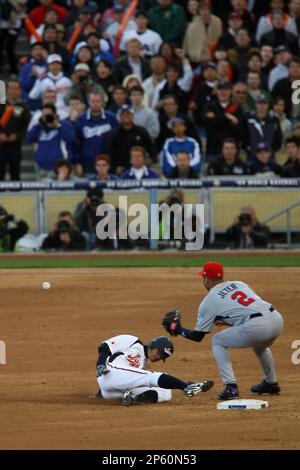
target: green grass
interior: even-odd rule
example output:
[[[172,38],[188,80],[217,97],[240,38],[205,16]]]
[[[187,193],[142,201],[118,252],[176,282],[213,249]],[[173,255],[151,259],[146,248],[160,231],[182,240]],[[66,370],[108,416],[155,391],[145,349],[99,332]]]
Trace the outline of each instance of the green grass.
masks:
[[[0,269],[37,268],[62,268],[117,267],[198,267],[212,259],[211,256],[200,257],[195,255],[195,257],[191,257],[183,258],[174,256],[165,258],[156,256],[145,258],[135,258],[109,257],[90,259],[75,259],[60,257],[62,258],[55,258],[35,259],[34,257],[30,259],[15,258],[11,259],[0,258]],[[241,256],[226,257],[221,255],[216,257],[215,253],[212,258],[223,264],[226,267],[277,267],[300,266],[300,256],[295,255],[279,256],[255,256],[251,257]]]

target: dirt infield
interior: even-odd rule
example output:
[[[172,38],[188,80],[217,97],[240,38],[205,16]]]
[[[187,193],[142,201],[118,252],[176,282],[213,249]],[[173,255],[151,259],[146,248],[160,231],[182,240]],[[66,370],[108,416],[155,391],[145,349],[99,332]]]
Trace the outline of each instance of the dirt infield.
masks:
[[[165,365],[158,363],[156,368],[186,379],[210,378],[217,383],[212,391],[189,399],[180,392],[175,392],[172,403],[125,408],[116,403],[89,399],[88,395],[96,390],[95,365],[98,341],[122,332],[134,334],[145,340],[163,333],[160,324],[162,313],[170,307],[178,306],[182,308],[185,326],[194,327],[197,306],[205,291],[193,268],[92,269],[0,270],[0,339],[7,343],[7,365],[0,365],[0,449],[263,449],[300,449],[300,366],[291,364],[291,342],[300,338],[300,268],[227,268],[227,278],[244,280],[283,313],[286,321],[284,333],[273,347],[280,381],[283,391],[280,397],[268,397],[270,408],[258,411],[216,411],[216,394],[222,386],[210,349],[210,337],[199,344],[175,337],[175,354]],[[242,397],[250,398],[249,386],[262,378],[256,358],[250,350],[239,350],[232,353]],[[47,291],[40,288],[42,281],[50,281],[53,288]]]

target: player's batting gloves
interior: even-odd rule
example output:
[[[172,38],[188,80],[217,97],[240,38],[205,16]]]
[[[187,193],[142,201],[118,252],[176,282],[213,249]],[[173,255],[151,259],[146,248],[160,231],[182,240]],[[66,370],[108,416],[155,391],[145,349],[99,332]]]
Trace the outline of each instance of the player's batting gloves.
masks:
[[[162,325],[167,332],[172,336],[176,336],[180,334],[181,328],[181,314],[180,309],[176,308],[167,312],[164,317],[162,321]]]
[[[96,378],[98,378],[102,376],[102,375],[106,375],[111,372],[107,369],[105,365],[99,365],[98,367],[97,365],[96,374]]]

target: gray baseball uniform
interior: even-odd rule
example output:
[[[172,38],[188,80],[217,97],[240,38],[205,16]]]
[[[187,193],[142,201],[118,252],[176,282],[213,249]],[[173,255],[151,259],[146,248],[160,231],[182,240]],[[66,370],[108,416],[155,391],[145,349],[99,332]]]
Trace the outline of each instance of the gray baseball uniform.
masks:
[[[198,318],[195,330],[209,333],[216,322],[223,322],[232,327],[212,336],[212,350],[224,384],[236,383],[236,380],[227,348],[243,348],[252,347],[260,362],[264,372],[264,380],[270,383],[276,383],[275,366],[271,350],[268,348],[281,333],[283,328],[283,317],[270,304],[262,299],[245,283],[238,281],[228,281],[217,284],[213,287],[199,306],[198,313]]]
[[[144,351],[144,347],[137,337],[130,335],[119,335],[104,341],[109,347],[112,354],[107,360],[106,367],[110,372],[106,375],[102,375],[96,379],[101,390],[101,394],[104,399],[121,398],[125,389],[130,389],[134,395],[139,395],[151,389],[156,391],[158,396],[158,402],[170,401],[172,397],[172,391],[168,389],[164,389],[157,386],[157,382],[159,378],[163,373],[149,371],[145,369],[147,359]],[[111,363],[111,357],[117,353],[122,353],[118,356],[117,354],[115,359]]]

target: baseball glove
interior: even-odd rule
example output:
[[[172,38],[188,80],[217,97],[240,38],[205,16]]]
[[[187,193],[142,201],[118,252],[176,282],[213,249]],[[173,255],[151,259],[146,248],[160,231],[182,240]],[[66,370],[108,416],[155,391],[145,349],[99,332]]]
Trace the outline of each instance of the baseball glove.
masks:
[[[162,325],[167,332],[172,336],[177,336],[179,333],[181,326],[181,313],[179,308],[174,308],[166,313],[162,321]]]

